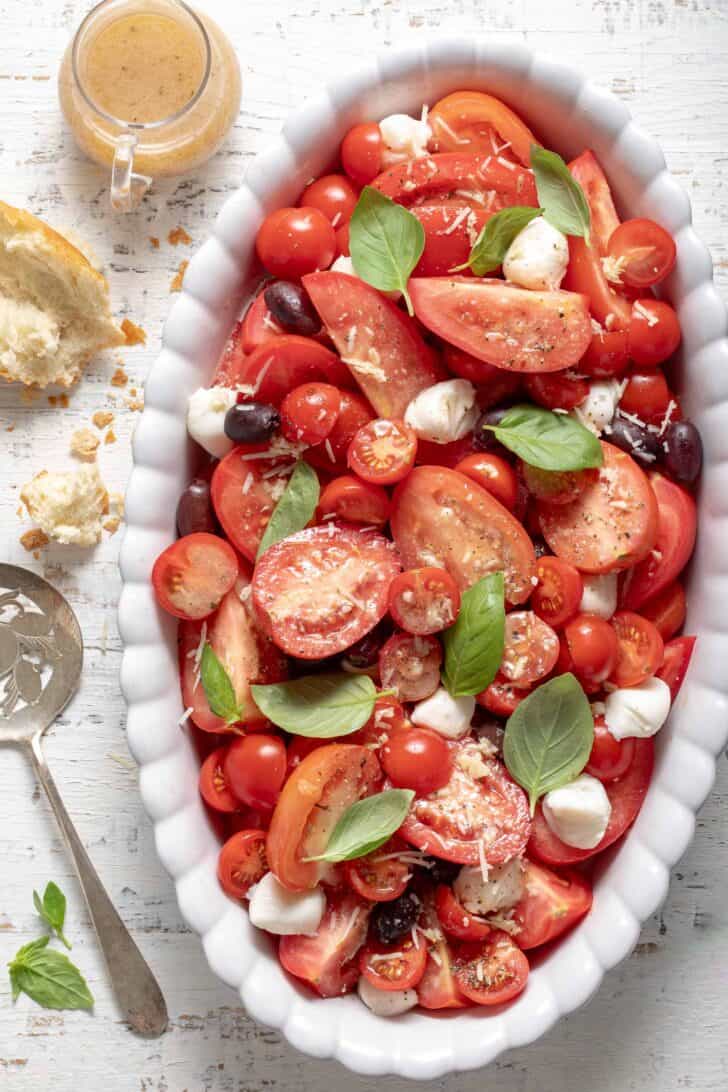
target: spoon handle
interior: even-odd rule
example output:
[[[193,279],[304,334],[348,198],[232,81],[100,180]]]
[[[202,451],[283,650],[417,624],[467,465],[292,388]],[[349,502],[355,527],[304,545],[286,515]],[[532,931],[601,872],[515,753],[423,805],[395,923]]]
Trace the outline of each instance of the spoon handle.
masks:
[[[110,899],[77,833],[48,768],[41,747],[40,736],[36,735],[31,741],[29,751],[35,772],[46,793],[67,846],[72,856],[78,876],[109,972],[113,990],[131,1028],[142,1035],[156,1038],[166,1030],[168,1017],[165,1001],[157,982]]]

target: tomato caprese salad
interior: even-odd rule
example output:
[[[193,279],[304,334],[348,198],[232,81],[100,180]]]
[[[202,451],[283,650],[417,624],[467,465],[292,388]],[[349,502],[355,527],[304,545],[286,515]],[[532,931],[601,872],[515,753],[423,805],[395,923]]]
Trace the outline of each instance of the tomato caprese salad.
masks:
[[[179,499],[178,538],[154,563],[153,582],[159,604],[178,619],[182,703],[201,755],[200,792],[222,836],[218,875],[225,893],[246,905],[252,922],[273,936],[282,966],[324,998],[354,990],[377,1015],[509,1002],[526,987],[530,952],[554,941],[590,911],[592,861],[632,825],[650,784],[654,742],[687,669],[695,638],[681,635],[686,609],[681,574],[692,553],[696,530],[695,486],[703,460],[699,433],[684,416],[665,369],[681,339],[677,314],[655,291],[675,263],[675,243],[662,227],[646,218],[620,221],[603,169],[588,149],[567,165],[502,102],[478,91],[457,91],[417,117],[398,115],[353,127],[342,140],[338,171],[310,181],[296,205],[271,212],[258,230],[256,248],[264,273],[259,293],[234,331],[210,386],[189,398],[188,431],[210,458]]]

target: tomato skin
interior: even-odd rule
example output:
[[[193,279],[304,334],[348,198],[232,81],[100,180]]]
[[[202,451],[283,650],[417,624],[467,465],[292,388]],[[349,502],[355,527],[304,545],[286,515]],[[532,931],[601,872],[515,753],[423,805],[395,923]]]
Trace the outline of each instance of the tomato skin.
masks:
[[[337,355],[314,339],[291,334],[282,334],[255,349],[249,356],[245,357],[223,359],[216,373],[215,383],[219,385],[250,387],[256,389],[255,400],[279,406],[287,394],[296,387],[311,382],[328,382],[340,389],[349,389],[353,385],[350,373]]]
[[[280,407],[281,430],[286,440],[312,445],[324,441],[333,429],[340,411],[341,399],[339,390],[332,385],[323,383],[309,383],[295,388],[286,395]]]
[[[349,222],[336,229],[336,237],[337,257],[344,256],[350,256],[349,231]]]
[[[208,806],[219,812],[231,813],[235,811],[241,806],[241,802],[232,790],[225,772],[224,763],[228,747],[222,746],[214,750],[205,760],[200,770],[199,779],[199,792]]]
[[[621,610],[616,612],[611,621],[618,640],[618,650],[617,661],[610,680],[618,687],[628,687],[638,685],[654,674],[662,662],[664,653],[663,639],[654,624],[648,619],[630,611]]]
[[[557,409],[569,410],[581,404],[586,398],[589,393],[589,384],[582,378],[570,378],[559,373],[548,373],[526,376],[525,381],[526,389],[531,399],[540,405],[552,410]]]
[[[627,368],[629,360],[628,334],[626,329],[603,330],[593,333],[592,339],[585,353],[578,364],[579,371],[595,378],[611,378],[621,376]]]
[[[478,453],[467,456],[456,465],[455,469],[481,486],[510,511],[515,510],[518,500],[518,481],[516,473],[511,465],[499,455],[487,452]]]
[[[627,384],[620,399],[619,408],[626,413],[633,414],[648,424],[658,424],[663,420],[672,397],[664,375],[660,370],[632,370],[628,377]]]
[[[352,475],[344,475],[334,479],[325,486],[321,493],[318,508],[319,519],[334,515],[343,520],[365,524],[384,524],[388,521],[391,507],[390,497],[384,488]]]
[[[600,256],[606,255],[610,239],[620,224],[607,179],[592,150],[587,150],[568,164],[569,170],[582,187],[590,207],[591,219],[591,235]]]
[[[477,154],[499,154],[491,139],[494,132],[505,143],[518,161],[526,167],[530,166],[530,151],[532,144],[539,144],[534,135],[516,113],[500,100],[490,95],[474,91],[457,91],[436,102],[427,116],[433,133],[433,146],[435,151],[452,152],[465,150]]]
[[[664,641],[670,640],[682,627],[685,621],[686,613],[686,598],[684,588],[680,581],[676,580],[640,606],[640,613],[654,624]]]
[[[512,1000],[524,990],[530,970],[528,960],[521,950],[507,934],[499,930],[492,930],[487,937],[477,942],[462,942],[456,947],[454,957],[455,976],[458,987],[465,997],[477,1004],[488,1006],[501,1004]]]
[[[436,633],[453,624],[457,617],[460,606],[460,592],[454,579],[446,570],[435,567],[424,567],[410,570],[396,576],[389,586],[389,611],[395,623],[406,632],[417,635],[427,635]]]
[[[596,716],[594,720],[594,740],[588,762],[584,770],[604,783],[617,780],[625,775],[634,758],[635,742],[634,738],[626,738],[620,741],[615,738],[608,729],[603,716]]]
[[[404,851],[407,847],[394,838],[373,852],[357,859],[343,862],[343,870],[346,881],[355,893],[368,900],[376,902],[392,901],[404,893],[410,878],[409,866],[404,860],[395,858],[391,854]],[[390,860],[385,860],[385,856],[390,856]]]
[[[369,405],[362,396],[353,392],[341,390],[339,414],[329,435],[323,444],[316,445],[307,451],[306,458],[311,464],[325,471],[341,473],[346,472],[346,459],[349,446],[358,430],[375,417]]]
[[[486,922],[471,914],[461,905],[448,885],[440,883],[435,890],[435,904],[439,921],[442,928],[447,934],[459,940],[470,941],[480,941],[490,933],[491,928]]]
[[[255,298],[248,308],[243,319],[231,336],[233,343],[239,337],[243,356],[251,353],[261,345],[268,343],[286,333],[275,321],[269,311],[264,296],[264,291],[260,291],[259,295]]]
[[[267,851],[270,867],[282,885],[294,891],[303,891],[315,887],[323,869],[320,862],[302,860],[324,850],[332,830],[341,815],[352,803],[376,791],[381,779],[381,771],[374,753],[366,747],[343,743],[333,743],[315,749],[303,759],[284,784],[272,817],[267,839]]]
[[[625,833],[634,821],[643,803],[649,787],[654,761],[654,739],[634,739],[635,747],[634,758],[625,775],[618,780],[604,785],[612,806],[612,810],[605,834],[598,846],[590,850],[582,850],[566,845],[549,828],[543,816],[541,805],[537,805],[528,848],[529,855],[548,865],[567,865],[585,860],[605,849]]]
[[[526,688],[518,688],[508,681],[501,675],[497,675],[494,681],[483,691],[476,695],[476,700],[478,704],[484,707],[495,716],[506,718],[510,716],[530,691]]]
[[[609,240],[608,255],[619,263],[621,280],[632,288],[645,288],[655,284],[663,279],[671,272],[676,260],[676,248],[673,238],[659,225],[650,219],[636,218],[625,222],[616,229]]]
[[[524,688],[530,690],[534,684],[549,675],[556,664],[559,654],[559,639],[551,627],[532,611],[511,611],[506,615],[504,650],[499,672],[508,682],[520,689]]]
[[[280,737],[263,734],[253,734],[234,740],[228,748],[224,762],[225,778],[237,798],[250,807],[268,811],[274,807],[286,774],[286,748]]]
[[[363,123],[355,126],[346,134],[341,146],[341,161],[345,172],[356,184],[365,185],[371,182],[379,173],[381,169],[383,148],[383,139],[377,123]]]
[[[629,301],[614,290],[606,279],[598,252],[587,244],[583,238],[570,235],[568,239],[569,249],[569,263],[562,287],[569,291],[582,294],[588,299],[590,312],[599,324],[609,330],[616,329],[627,329],[630,325],[632,310]]]
[[[327,744],[326,740],[313,737],[293,736],[286,749],[286,778],[292,773],[311,752]]]
[[[473,434],[471,433],[461,439],[448,443],[442,444],[418,438],[418,442],[416,458],[416,464],[423,466],[442,466],[452,469],[469,454],[474,453]]]
[[[629,348],[631,357],[637,364],[649,367],[653,367],[663,363],[674,353],[680,344],[681,332],[677,315],[672,307],[663,301],[649,298],[635,301],[632,308],[631,320],[629,326]]]
[[[583,579],[578,570],[558,557],[548,555],[537,559],[536,572],[538,583],[531,597],[531,608],[540,618],[554,628],[559,628],[577,613],[583,593]]]
[[[331,223],[334,228],[338,228],[341,224],[349,221],[358,199],[357,191],[345,175],[337,174],[329,174],[319,178],[307,186],[301,195],[300,206],[318,209]]]
[[[423,976],[417,987],[418,1001],[421,1007],[427,1010],[462,1008],[468,1004],[456,986],[452,965],[452,953],[448,940],[440,927],[434,901],[434,893],[427,889],[422,892],[422,907],[419,920],[420,927],[427,930],[429,935],[420,934],[421,939],[426,942],[428,956]]]
[[[370,906],[351,891],[329,893],[327,908],[317,931],[313,936],[295,935],[281,936],[278,949],[280,962],[286,971],[305,982],[322,997],[337,997],[353,989],[359,977],[358,964],[355,957],[366,937]]]
[[[234,550],[223,538],[206,532],[195,532],[179,539],[163,551],[155,561],[152,571],[152,582],[157,601],[164,610],[176,617],[188,621],[198,621],[208,617],[215,611],[233,586],[238,575],[238,561]]]
[[[349,467],[365,481],[381,485],[390,485],[402,480],[407,475],[414,465],[417,448],[417,434],[401,420],[378,418],[362,427],[351,442],[347,457]]]
[[[218,860],[217,874],[220,884],[227,895],[239,900],[246,898],[251,887],[260,880],[268,869],[265,851],[265,832],[257,829],[246,829],[234,833],[222,846]]]
[[[264,477],[278,465],[282,471],[280,480],[288,481],[284,474],[291,464],[290,457],[273,460],[262,458],[251,458],[259,447],[262,456],[269,445],[237,445],[221,460],[214,472],[211,484],[211,496],[216,515],[227,536],[240,553],[250,562],[254,562],[260,541],[277,502],[273,490],[278,477],[274,475]]]
[[[423,252],[412,274],[421,277],[446,275],[457,266],[467,262],[472,246],[472,242],[492,214],[484,210],[475,208],[464,213],[462,209],[450,205],[433,203],[414,207],[411,211],[421,223],[425,232],[425,244]]]
[[[423,975],[427,959],[427,948],[420,941],[416,947],[411,937],[387,947],[371,939],[359,954],[359,968],[362,975],[375,987],[384,991],[402,990],[416,987]]]
[[[374,180],[373,186],[399,204],[411,206],[445,200],[459,189],[468,189],[467,207],[483,206],[489,211],[494,212],[505,206],[522,205],[537,207],[538,203],[534,178],[530,170],[503,165],[492,154],[480,155],[456,152],[437,154],[403,162],[387,169]]]
[[[571,659],[573,672],[586,687],[591,689],[596,688],[613,674],[618,660],[618,639],[613,627],[598,615],[578,614],[564,627],[564,635]]]
[[[452,768],[452,759],[449,747],[443,737],[426,727],[412,726],[392,732],[380,750],[380,760],[387,777],[396,788],[411,789],[421,795],[426,795],[444,786],[449,781]]]
[[[318,208],[280,208],[268,215],[256,235],[256,249],[261,262],[271,274],[282,279],[296,279],[320,269],[328,268],[334,260],[336,245],[334,230],[326,216]]]
[[[694,547],[697,530],[697,509],[693,497],[683,488],[659,473],[652,473],[649,479],[658,509],[657,531],[654,551],[625,576],[620,591],[620,606],[630,610],[640,610],[643,604],[654,597],[677,578],[689,560]]]
[[[672,702],[674,702],[680,689],[689,665],[696,640],[695,636],[684,636],[673,639],[666,644],[665,649],[663,663],[658,671],[657,676],[667,683],[670,688]]]
[[[394,689],[400,701],[420,701],[432,695],[438,687],[440,679],[440,669],[443,657],[441,645],[435,636],[414,636],[407,633],[394,633],[382,648],[379,655],[379,672],[383,688]]]
[[[527,950],[548,943],[564,933],[589,912],[592,904],[592,889],[586,878],[576,871],[563,872],[558,874],[531,861],[526,861],[526,872],[524,880],[525,894],[514,909],[513,918],[520,927],[514,938],[520,949]]]

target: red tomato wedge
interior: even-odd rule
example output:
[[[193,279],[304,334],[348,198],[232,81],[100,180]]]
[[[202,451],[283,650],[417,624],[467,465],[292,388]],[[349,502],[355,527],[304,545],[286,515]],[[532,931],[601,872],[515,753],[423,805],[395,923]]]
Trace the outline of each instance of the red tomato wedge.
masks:
[[[595,848],[588,850],[577,849],[564,843],[549,828],[543,815],[541,804],[537,806],[528,847],[528,852],[548,865],[569,865],[586,859],[602,851],[622,836],[634,821],[641,808],[649,787],[654,759],[654,740],[650,739],[636,739],[633,761],[623,777],[604,785],[612,807],[611,815],[603,838]]]
[[[321,997],[336,997],[354,988],[359,976],[359,969],[355,956],[365,940],[370,908],[364,901],[351,892],[331,894],[324,916],[315,935],[311,936],[297,935],[282,936],[278,951],[280,962],[286,971],[309,984]]]
[[[199,665],[205,641],[209,643],[223,665],[233,685],[237,702],[241,709],[241,722],[264,723],[265,719],[255,705],[250,694],[250,683],[274,683],[286,678],[286,660],[274,644],[261,633],[249,609],[240,599],[240,593],[248,582],[240,579],[224,599],[216,614],[205,623],[182,623],[179,630],[179,653],[183,703],[186,709],[190,709],[192,722],[203,731],[216,733],[233,730],[211,712],[199,675]]]
[[[587,879],[573,870],[558,874],[531,861],[526,861],[526,873],[524,879],[525,893],[515,908],[513,918],[520,928],[514,939],[521,949],[530,949],[551,941],[569,929],[590,910],[592,902],[592,889]]]
[[[357,277],[328,271],[312,274],[303,278],[303,283],[331,338],[360,388],[381,417],[402,418],[410,401],[418,394],[443,378],[435,366],[432,352],[425,343],[414,322],[389,299]]]
[[[479,940],[488,935],[491,929],[487,922],[467,911],[457,899],[451,887],[446,884],[439,884],[435,891],[435,902],[440,925],[445,932],[459,940]]]
[[[604,463],[596,479],[588,484],[576,499],[565,505],[538,503],[538,514],[543,536],[554,553],[581,571],[589,573],[600,573],[624,570],[643,560],[655,546],[658,533],[658,508],[654,493],[646,476],[629,455],[610,444],[602,442]]]
[[[296,387],[313,382],[325,382],[337,387],[351,388],[352,384],[351,376],[336,354],[314,339],[288,334],[284,334],[258,346],[249,356],[236,355],[224,356],[215,374],[214,384],[232,387],[239,386],[248,388],[246,395],[256,400],[278,406],[287,394]]]
[[[620,595],[620,605],[631,610],[637,610],[675,580],[683,570],[693,552],[697,529],[697,511],[694,499],[685,489],[658,473],[652,473],[649,479],[656,501],[658,510],[657,531],[654,551],[630,572],[624,579]]]
[[[401,855],[407,851],[407,846],[395,838],[376,850],[362,857],[344,862],[343,871],[347,882],[352,889],[362,897],[375,902],[391,901],[403,894],[410,879],[410,866]]]
[[[445,786],[428,795],[416,798],[399,832],[407,841],[427,853],[463,864],[478,865],[482,854],[488,864],[499,864],[522,852],[530,834],[529,806],[524,792],[509,776],[503,764],[496,760],[485,758],[474,743],[467,741],[454,746],[455,761],[449,781]],[[461,763],[470,759],[481,759],[487,771],[482,777],[475,778]]]
[[[522,289],[499,280],[461,277],[411,278],[409,288],[416,316],[425,326],[446,341],[486,362],[511,372],[548,372],[562,370],[576,364],[589,345],[592,337],[589,302],[585,296],[571,292],[539,292]]]
[[[237,446],[224,457],[215,469],[211,484],[211,496],[217,517],[231,542],[249,561],[254,562],[261,538],[280,495],[280,484],[287,483],[291,457],[255,458],[259,450],[262,457],[268,449],[266,444]],[[272,473],[276,466],[280,467],[281,475]]]
[[[515,998],[525,988],[530,970],[527,958],[516,944],[506,933],[499,930],[493,930],[482,941],[462,942],[456,947],[454,955],[455,978],[459,989],[464,996],[477,1004],[489,1006],[502,1004]]]
[[[267,841],[267,852],[269,864],[279,881],[290,890],[301,891],[314,888],[327,866],[321,862],[304,859],[324,852],[334,827],[341,816],[352,804],[376,791],[381,779],[380,765],[371,749],[353,744],[335,743],[319,747],[309,753],[292,772],[283,787],[272,816]]]
[[[455,580],[461,590],[468,588],[488,572],[504,571],[506,599],[513,604],[523,603],[533,591],[532,579],[536,571],[535,553],[530,537],[513,515],[484,489],[463,475],[445,467],[416,467],[395,491],[390,526],[405,569],[435,566],[446,569]]]
[[[591,211],[591,232],[592,240],[601,256],[607,255],[609,240],[620,223],[614,204],[608,181],[592,150],[587,150],[567,165],[571,173],[583,190]]]
[[[428,119],[433,135],[433,145],[436,151],[447,152],[465,152],[497,155],[507,150],[511,152],[522,165],[529,167],[531,145],[539,143],[531,131],[514,111],[503,102],[493,96],[477,91],[458,91],[439,100],[429,112]],[[494,144],[494,135],[499,139]]]
[[[516,205],[539,206],[532,171],[500,160],[492,155],[475,155],[464,153],[444,153],[405,161],[386,170],[372,182],[372,186],[399,204],[410,206],[437,201],[442,198],[463,197],[468,206],[481,207],[493,213],[502,207]]]
[[[235,552],[227,542],[218,536],[204,532],[197,532],[180,538],[160,554],[153,566],[152,581],[157,601],[166,612],[185,620],[201,620],[216,610],[225,595],[232,587],[238,575],[238,561]]]
[[[386,614],[389,583],[400,570],[398,555],[392,543],[375,531],[365,531],[349,524],[330,521],[324,525],[305,529],[270,547],[257,563],[253,580],[253,602],[262,626],[280,648],[289,654],[305,659],[320,659],[343,651],[366,634]]]
[[[493,213],[482,209],[452,206],[443,204],[430,204],[413,207],[411,211],[421,223],[425,232],[425,245],[423,253],[414,271],[413,276],[423,277],[446,275],[456,267],[467,262],[472,247],[482,228]]]
[[[259,294],[249,306],[241,323],[237,324],[240,328],[240,343],[243,354],[250,354],[261,345],[269,343],[276,338],[285,335],[285,331],[273,318],[267,306],[262,289]],[[231,342],[236,340],[234,332]]]
[[[421,1007],[431,1010],[462,1008],[468,1004],[457,987],[452,964],[452,950],[440,926],[435,907],[434,894],[430,891],[424,891],[422,898],[423,905],[420,917],[420,943],[426,943],[428,956],[423,975],[417,987],[418,1001]]]
[[[593,247],[588,246],[583,238],[571,235],[568,240],[569,246],[569,263],[563,283],[564,289],[574,293],[581,293],[588,301],[590,311],[595,320],[609,331],[628,329],[632,314],[632,305],[625,297],[617,293],[610,285],[604,273],[598,251]]]
[[[692,636],[682,636],[669,641],[665,646],[663,662],[660,668],[657,672],[657,676],[667,683],[670,688],[671,698],[674,703],[685,677],[695,645],[696,637]]]

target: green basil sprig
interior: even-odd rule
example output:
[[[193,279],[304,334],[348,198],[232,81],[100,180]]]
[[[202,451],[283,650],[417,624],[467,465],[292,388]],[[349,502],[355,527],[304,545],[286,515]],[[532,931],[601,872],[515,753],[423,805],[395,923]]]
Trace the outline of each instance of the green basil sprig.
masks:
[[[347,675],[343,673],[331,673],[304,677],[282,683],[251,686],[252,698],[261,712],[279,727],[293,734],[314,738],[330,738],[353,733],[363,726],[372,714],[378,693],[370,677],[366,675]]]
[[[314,469],[301,459],[295,466],[288,483],[273,512],[263,534],[257,553],[257,559],[271,546],[289,536],[305,528],[313,516],[318,505],[320,489],[318,477]]]
[[[240,711],[233,686],[225,668],[210,644],[206,643],[203,650],[200,665],[200,677],[207,701],[213,714],[221,718],[228,724],[232,724],[240,719]]]
[[[591,214],[589,206],[581,186],[572,175],[562,157],[556,153],[534,144],[531,148],[530,159],[535,178],[538,200],[543,209],[543,215],[556,228],[567,235],[584,237],[587,243],[590,243]]]
[[[64,926],[66,910],[66,899],[64,894],[54,882],[50,881],[46,886],[42,899],[37,891],[33,890],[33,902],[38,915],[45,921],[69,951],[72,946],[64,934]]]
[[[462,594],[460,611],[454,624],[443,633],[445,659],[442,680],[445,687],[452,696],[474,695],[486,688],[494,679],[503,657],[505,620],[503,573],[497,572],[486,575]]]
[[[523,206],[513,206],[501,210],[491,217],[481,230],[472,248],[467,262],[454,268],[452,273],[470,267],[475,275],[482,276],[498,268],[502,263],[509,248],[516,237],[531,221],[544,213],[542,209]]]
[[[349,249],[354,269],[359,277],[381,291],[402,291],[410,316],[414,313],[406,285],[424,250],[425,240],[424,228],[416,216],[372,187],[364,186],[349,223]]]
[[[589,703],[582,688],[570,672],[544,683],[523,699],[507,722],[503,744],[504,761],[512,777],[528,793],[532,816],[540,796],[571,781],[582,772],[589,758],[594,738],[593,719]]]
[[[334,828],[324,853],[307,860],[322,860],[334,863],[359,858],[373,852],[385,843],[399,828],[406,817],[415,794],[412,790],[392,789],[365,798],[351,805],[342,815]]]
[[[599,467],[603,464],[603,453],[598,437],[575,419],[564,413],[555,413],[547,409],[529,404],[519,404],[510,408],[497,425],[484,425],[483,428],[493,432],[498,441],[530,465],[548,471],[571,471]]]
[[[94,999],[83,976],[75,965],[63,953],[47,947],[50,937],[44,936],[20,948],[15,957],[8,965],[13,1001],[23,992],[44,1008],[63,1010],[93,1008]]]

